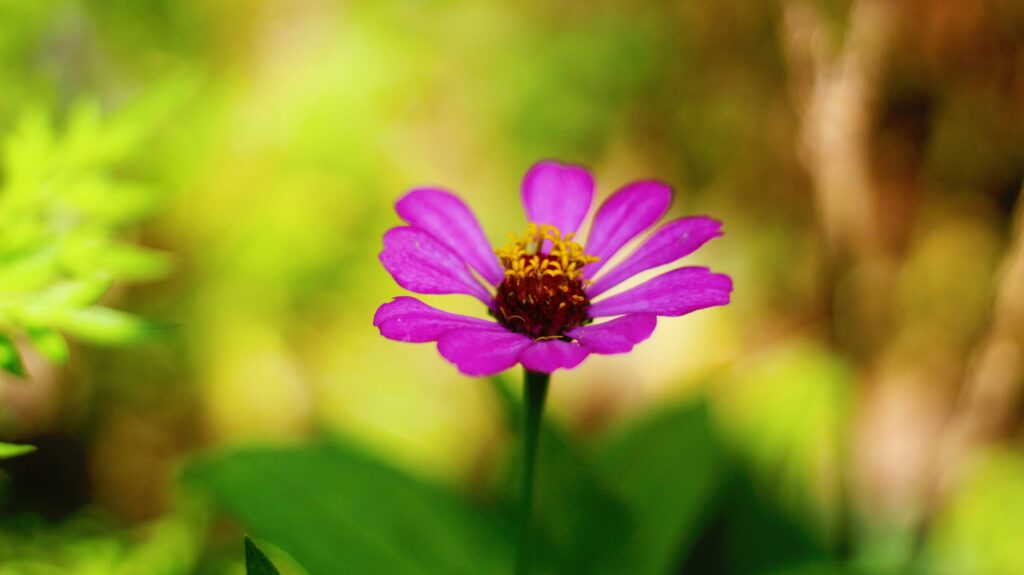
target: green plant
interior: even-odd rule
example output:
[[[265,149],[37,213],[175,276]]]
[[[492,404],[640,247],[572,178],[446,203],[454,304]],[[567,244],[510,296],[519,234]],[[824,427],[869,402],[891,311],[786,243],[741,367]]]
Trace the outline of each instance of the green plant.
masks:
[[[166,254],[129,242],[132,227],[158,208],[165,194],[131,176],[131,160],[139,157],[146,139],[185,94],[183,83],[175,82],[156,89],[112,117],[105,118],[96,102],[80,103],[72,108],[59,129],[50,115],[38,109],[25,111],[10,131],[2,137],[2,179],[0,183],[0,368],[16,376],[26,375],[17,342],[24,339],[44,358],[59,365],[67,362],[69,353],[66,335],[96,344],[114,345],[135,342],[149,333],[153,325],[129,314],[109,308],[100,301],[115,282],[151,280],[167,274],[172,262]]]
[[[247,575],[279,575],[279,572],[271,562],[253,541],[247,535],[244,538]]]

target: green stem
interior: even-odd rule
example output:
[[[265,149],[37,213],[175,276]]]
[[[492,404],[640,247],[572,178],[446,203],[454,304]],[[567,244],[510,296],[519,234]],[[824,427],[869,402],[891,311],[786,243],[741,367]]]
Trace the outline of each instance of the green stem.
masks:
[[[530,575],[532,506],[536,456],[538,445],[541,419],[550,378],[549,374],[533,372],[526,370],[524,381],[524,402],[523,436],[524,442],[522,487],[520,505],[520,535],[516,566],[516,575]]]

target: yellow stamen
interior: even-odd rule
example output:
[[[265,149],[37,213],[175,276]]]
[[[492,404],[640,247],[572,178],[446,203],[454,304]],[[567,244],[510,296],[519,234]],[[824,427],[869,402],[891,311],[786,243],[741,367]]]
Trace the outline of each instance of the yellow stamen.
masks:
[[[524,278],[528,276],[538,276],[563,277],[569,280],[577,280],[583,275],[583,267],[600,259],[585,254],[582,246],[574,241],[575,234],[571,232],[564,235],[554,225],[540,225],[530,223],[525,234],[520,237],[510,234],[510,241],[502,248],[495,250],[505,269],[506,276]],[[550,242],[550,249],[546,255],[541,252],[546,242]]]

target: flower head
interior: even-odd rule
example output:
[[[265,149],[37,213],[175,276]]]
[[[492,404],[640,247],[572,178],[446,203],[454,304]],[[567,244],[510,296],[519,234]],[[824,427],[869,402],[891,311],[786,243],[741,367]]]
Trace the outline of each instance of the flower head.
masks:
[[[521,363],[529,370],[546,373],[576,367],[591,353],[610,354],[627,352],[652,334],[658,316],[679,316],[704,308],[729,304],[732,283],[729,277],[699,267],[679,267],[629,289],[610,295],[605,293],[639,273],[678,261],[721,233],[721,223],[705,216],[679,218],[663,224],[618,264],[602,272],[605,264],[627,243],[655,225],[668,210],[672,197],[671,188],[658,181],[639,181],[623,187],[606,200],[596,212],[585,245],[574,235],[591,207],[594,180],[584,168],[544,160],[531,168],[523,181],[522,196],[529,222],[525,235],[511,237],[505,246],[493,251],[473,213],[456,195],[438,188],[423,188],[410,191],[396,204],[396,211],[409,225],[390,229],[384,236],[380,260],[401,287],[420,294],[467,294],[483,302],[492,320],[459,315],[439,310],[411,297],[399,297],[379,307],[373,322],[387,339],[410,342],[437,342],[440,353],[467,375],[490,375]]]

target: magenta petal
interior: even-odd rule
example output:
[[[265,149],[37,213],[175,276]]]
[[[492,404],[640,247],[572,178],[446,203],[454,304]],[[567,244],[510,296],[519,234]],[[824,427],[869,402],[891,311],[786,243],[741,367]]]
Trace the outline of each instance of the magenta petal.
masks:
[[[692,253],[710,240],[721,235],[721,223],[709,217],[699,216],[681,218],[667,223],[654,232],[650,237],[623,261],[596,280],[587,290],[590,297],[594,298],[640,272],[673,262]]]
[[[522,197],[527,216],[530,221],[540,225],[548,224],[556,226],[563,234],[576,231],[589,210],[594,191],[594,182],[592,176],[582,167],[561,164],[547,160],[536,163],[527,173],[522,184]]]
[[[595,215],[585,251],[586,254],[599,258],[597,262],[589,264],[585,269],[586,277],[591,277],[629,241],[656,223],[667,212],[672,200],[672,189],[666,184],[655,181],[640,181],[625,186],[608,198],[601,206]]]
[[[680,316],[704,308],[729,304],[732,282],[729,276],[712,273],[706,268],[698,267],[687,267],[670,271],[622,293],[614,295],[593,304],[588,311],[591,317],[613,316],[635,313],[650,313],[662,316]]]
[[[432,188],[421,188],[409,192],[396,203],[396,211],[401,218],[413,226],[428,232],[458,254],[462,255],[473,268],[492,284],[499,284],[504,276],[502,268],[474,214],[462,200],[448,191]]]
[[[446,332],[458,328],[474,327],[482,329],[505,330],[502,326],[492,321],[450,313],[434,308],[415,298],[401,295],[388,303],[381,305],[376,312],[373,323],[384,337],[398,341],[418,343],[435,341]]]
[[[403,288],[420,294],[450,294],[461,293],[475,296],[489,306],[493,299],[489,293],[471,273],[464,260],[428,232],[413,227],[397,227],[386,232],[383,239],[384,248],[379,257],[385,268]]]
[[[579,365],[590,353],[588,349],[574,342],[567,342],[559,340],[537,340],[519,353],[519,360],[527,370],[544,373],[551,373],[559,369],[571,369]]]
[[[577,328],[565,334],[575,339],[579,344],[595,353],[606,354],[626,353],[632,350],[634,346],[650,337],[656,326],[658,316],[651,314],[630,314],[599,324],[594,324]]]
[[[474,328],[457,328],[442,334],[438,341],[438,349],[442,356],[454,364],[464,374],[474,376],[484,376],[496,374],[517,364],[519,352],[533,343],[529,337],[503,329],[499,330]]]

